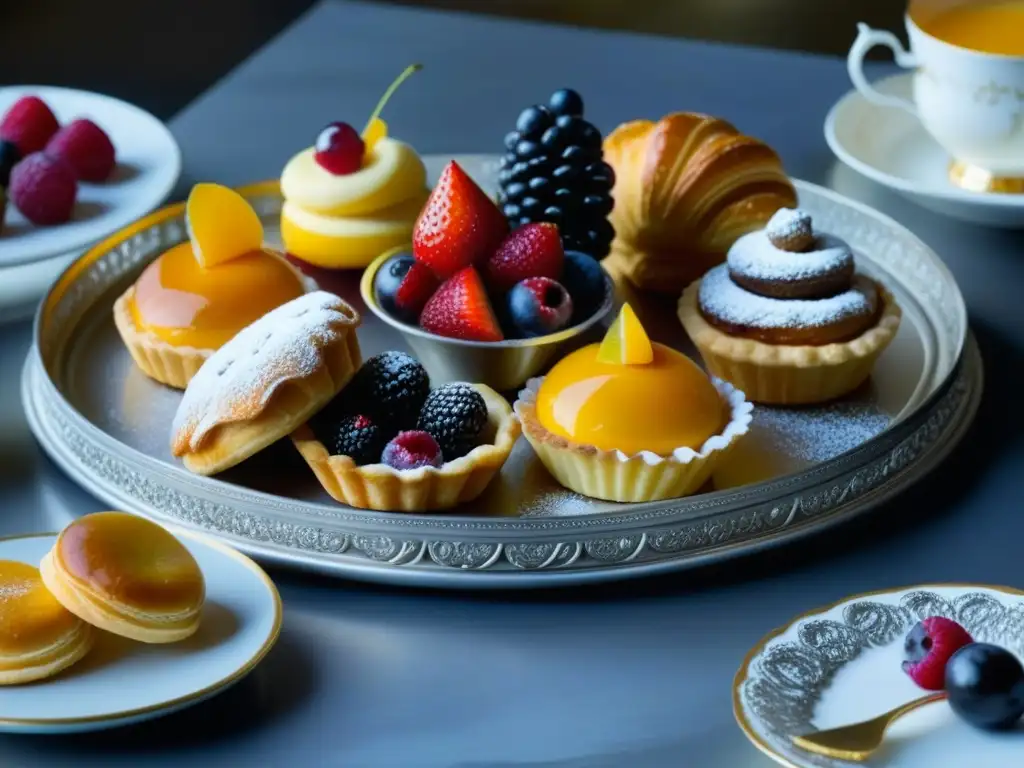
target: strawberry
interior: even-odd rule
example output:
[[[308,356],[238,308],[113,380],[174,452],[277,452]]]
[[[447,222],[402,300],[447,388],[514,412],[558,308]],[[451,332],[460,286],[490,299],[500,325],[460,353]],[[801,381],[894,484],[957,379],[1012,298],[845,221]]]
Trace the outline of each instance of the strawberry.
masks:
[[[507,236],[487,262],[485,268],[485,276],[489,285],[498,291],[506,291],[525,279],[533,277],[545,277],[556,281],[560,278],[564,261],[564,252],[558,228],[555,224],[545,222],[526,224],[514,230]]]
[[[0,138],[16,145],[22,157],[43,150],[47,142],[59,129],[59,122],[51,110],[39,97],[27,96],[19,99],[7,112],[0,123]]]
[[[395,305],[405,311],[415,314],[422,310],[426,303],[435,292],[439,284],[437,277],[431,270],[418,262],[414,262],[402,280],[394,296]]]
[[[428,199],[416,222],[413,232],[413,254],[418,261],[431,269],[442,279],[449,277],[465,267],[479,263],[490,256],[507,233],[507,222],[495,204],[453,160],[446,167]]]
[[[466,340],[487,342],[502,341],[503,336],[488,299],[481,277],[474,267],[468,266],[457,272],[441,285],[427,302],[420,316],[420,325],[423,329],[441,336]]]
[[[103,182],[112,174],[116,163],[115,149],[108,135],[92,121],[85,119],[77,119],[60,129],[48,142],[45,150],[48,154],[60,156],[72,166],[79,180],[89,182]]]

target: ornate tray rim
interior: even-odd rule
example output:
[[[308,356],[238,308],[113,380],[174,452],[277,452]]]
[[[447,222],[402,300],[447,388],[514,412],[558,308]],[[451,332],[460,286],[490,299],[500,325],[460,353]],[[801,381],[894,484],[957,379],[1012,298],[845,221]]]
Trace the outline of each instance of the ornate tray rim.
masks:
[[[685,500],[631,506],[630,511],[557,518],[502,518],[393,515],[314,503],[301,503],[195,476],[131,449],[89,422],[69,404],[47,373],[42,352],[47,324],[62,298],[74,288],[77,277],[101,258],[158,226],[173,227],[185,208],[179,203],[161,209],[94,247],[65,271],[43,301],[35,319],[35,340],[23,373],[23,400],[31,428],[46,451],[78,482],[108,502],[154,518],[190,526],[224,538],[243,551],[266,560],[367,579],[436,586],[526,586],[618,578],[696,565],[754,549],[828,525],[864,510],[914,481],[921,465],[930,468],[949,451],[973,416],[981,390],[980,362],[972,341],[965,354],[966,331],[955,351],[959,361],[945,383],[911,413],[877,437],[847,453],[805,471],[755,485],[701,495],[699,503]],[[875,218],[904,237],[918,240],[903,227],[875,211],[824,188],[798,181],[798,187]],[[274,195],[279,186],[273,180],[241,188],[249,196]],[[954,298],[965,318],[962,298],[957,290]],[[946,270],[936,256],[934,266]]]

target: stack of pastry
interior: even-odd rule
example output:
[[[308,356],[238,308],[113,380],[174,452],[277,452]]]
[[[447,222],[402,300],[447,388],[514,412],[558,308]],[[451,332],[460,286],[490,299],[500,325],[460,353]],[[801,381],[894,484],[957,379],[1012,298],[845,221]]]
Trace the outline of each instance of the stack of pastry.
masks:
[[[54,676],[86,656],[100,630],[145,643],[169,643],[182,640],[197,632],[205,599],[205,579],[191,552],[168,531],[147,520],[121,512],[100,512],[83,517],[66,526],[38,568],[22,562],[0,561],[0,685],[21,684]]]
[[[778,209],[796,205],[796,193],[775,152],[763,142],[742,134],[725,120],[694,113],[671,113],[658,121],[638,120],[623,124],[606,137],[604,144],[605,159],[615,171],[614,207],[609,217],[616,233],[611,252],[603,263],[611,275],[639,289],[677,296],[686,285],[723,260],[728,249],[738,237],[761,228]]]

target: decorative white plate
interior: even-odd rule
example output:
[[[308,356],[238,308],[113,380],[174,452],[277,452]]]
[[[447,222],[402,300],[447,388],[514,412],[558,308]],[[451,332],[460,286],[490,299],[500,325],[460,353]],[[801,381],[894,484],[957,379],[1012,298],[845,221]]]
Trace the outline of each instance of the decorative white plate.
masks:
[[[78,117],[90,118],[108,133],[117,151],[118,166],[111,180],[102,184],[80,184],[77,204],[72,220],[66,224],[50,227],[37,227],[26,221],[12,204],[8,202],[5,225],[0,233],[0,269],[79,252],[149,212],[164,202],[179,178],[181,167],[180,149],[167,127],[155,117],[139,108],[108,96],[64,88],[25,85],[0,88],[0,116],[21,96],[37,95],[48,104],[63,125]],[[7,303],[0,291],[0,304]]]
[[[825,121],[824,130],[828,145],[840,160],[861,174],[930,210],[967,221],[985,225],[1012,228],[1024,228],[1024,194],[1002,194],[969,192],[950,184],[947,175],[950,157],[926,131],[917,118],[904,110],[872,104],[855,90],[850,90],[830,111]],[[874,86],[883,93],[911,98],[913,73],[904,73],[877,81]]]
[[[870,761],[856,763],[826,758],[802,751],[791,743],[791,737],[870,719],[925,694],[901,670],[904,636],[919,619],[937,615],[949,617],[966,627],[976,641],[998,644],[1021,656],[1024,652],[1024,593],[1007,587],[965,585],[927,585],[855,596],[804,615],[766,637],[752,650],[737,674],[733,689],[735,717],[748,737],[763,752],[782,765],[792,768],[849,768],[856,765],[892,768],[1005,768],[1024,764],[1024,723],[1012,731],[996,735],[974,729],[957,718],[945,702],[932,704],[905,716],[892,725],[882,747]]]
[[[279,594],[268,576],[251,559],[205,536],[172,529],[198,561],[206,579],[207,601],[200,627],[195,636],[176,644],[146,645],[101,632],[94,648],[85,658],[57,676],[32,684],[0,688],[0,731],[32,733],[63,733],[99,730],[155,718],[194,705],[238,682],[260,662],[277,640],[283,618]],[[0,559],[20,561],[37,565],[55,541],[55,534],[42,534],[0,540]]]

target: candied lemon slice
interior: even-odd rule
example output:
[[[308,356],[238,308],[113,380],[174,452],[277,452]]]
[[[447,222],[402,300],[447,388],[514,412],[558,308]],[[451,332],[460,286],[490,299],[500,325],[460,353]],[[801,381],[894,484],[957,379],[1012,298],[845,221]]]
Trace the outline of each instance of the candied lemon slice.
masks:
[[[263,226],[257,214],[246,200],[234,190],[217,184],[199,183],[192,188],[186,204],[186,226],[195,257],[201,266],[208,268],[260,249],[263,242]]]
[[[597,362],[622,365],[641,365],[651,363],[654,357],[651,342],[639,320],[629,304],[623,305],[618,316],[607,332],[598,351]]]

